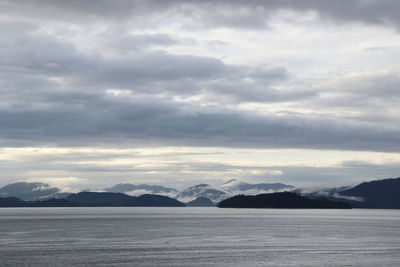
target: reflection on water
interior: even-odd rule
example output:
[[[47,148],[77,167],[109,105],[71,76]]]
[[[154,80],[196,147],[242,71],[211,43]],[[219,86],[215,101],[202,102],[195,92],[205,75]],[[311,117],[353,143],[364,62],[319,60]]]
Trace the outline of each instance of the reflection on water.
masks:
[[[208,266],[212,265],[227,266],[279,266],[325,266],[329,265],[372,266],[400,266],[400,210],[313,210],[251,209],[185,208],[117,208],[0,208],[0,266],[83,266],[87,265],[130,266]]]

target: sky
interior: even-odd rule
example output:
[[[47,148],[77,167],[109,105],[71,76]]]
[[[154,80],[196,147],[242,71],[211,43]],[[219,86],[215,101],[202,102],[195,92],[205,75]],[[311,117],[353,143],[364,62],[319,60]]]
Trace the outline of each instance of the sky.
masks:
[[[363,181],[400,176],[400,72],[400,0],[282,0],[214,1],[56,0],[0,0],[0,186],[19,181],[42,181],[69,191],[108,187],[116,183],[157,184],[181,189],[199,183],[218,185],[233,178],[253,183],[281,182],[300,187],[353,185]]]

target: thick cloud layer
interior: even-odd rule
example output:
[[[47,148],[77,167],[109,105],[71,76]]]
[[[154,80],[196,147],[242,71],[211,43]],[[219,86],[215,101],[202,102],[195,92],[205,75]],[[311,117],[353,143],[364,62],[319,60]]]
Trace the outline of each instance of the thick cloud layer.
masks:
[[[122,0],[112,1],[98,0],[94,1],[88,0],[64,1],[60,0],[56,1],[49,0],[41,1],[12,1],[3,0],[0,6],[3,14],[9,15],[20,15],[37,19],[43,19],[58,20],[79,23],[83,21],[109,20],[113,21],[133,19],[151,17],[162,19],[164,15],[172,15],[181,17],[182,21],[194,21],[198,24],[211,27],[255,28],[266,26],[269,18],[279,12],[290,11],[303,13],[308,12],[315,12],[324,19],[340,22],[359,22],[373,24],[386,24],[400,27],[400,20],[398,14],[400,3],[395,0],[340,0],[336,1],[320,0],[252,0],[248,1],[214,0],[199,1],[175,0],[162,1]]]
[[[0,145],[7,148],[0,151],[0,166],[8,180],[42,178],[67,182],[76,180],[85,187],[97,179],[98,183],[133,181],[161,183],[166,179],[188,185],[208,179],[216,184],[229,176],[261,182],[273,179],[289,183],[338,182],[345,184],[345,179],[390,176],[399,171],[400,134],[399,115],[400,70],[399,1],[381,0],[351,0],[329,1],[312,0],[196,1],[132,1],[128,0],[106,1],[5,1],[0,2]],[[142,152],[148,148],[153,152],[172,145],[174,151],[167,155],[149,156]],[[278,157],[275,153],[281,149],[285,155],[279,163],[269,163]],[[321,155],[330,158],[320,164]],[[184,148],[189,150],[181,154],[175,151]],[[265,149],[277,149],[274,153]]]

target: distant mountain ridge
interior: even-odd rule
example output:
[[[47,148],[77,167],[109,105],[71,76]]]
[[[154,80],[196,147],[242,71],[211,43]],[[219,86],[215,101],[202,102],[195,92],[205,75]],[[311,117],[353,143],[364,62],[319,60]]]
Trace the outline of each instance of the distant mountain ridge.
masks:
[[[369,182],[365,182],[358,185],[352,188],[342,191],[337,194],[340,196],[344,196],[349,197],[351,203],[353,207],[364,208],[387,208],[400,209],[400,178],[388,178],[390,179],[377,180]],[[362,199],[362,201],[351,201],[351,197],[356,198]]]

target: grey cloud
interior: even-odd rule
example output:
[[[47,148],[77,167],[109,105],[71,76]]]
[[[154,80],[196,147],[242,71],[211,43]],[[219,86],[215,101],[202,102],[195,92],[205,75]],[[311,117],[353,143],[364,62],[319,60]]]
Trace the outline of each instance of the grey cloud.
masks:
[[[273,80],[280,79],[284,80],[288,78],[288,73],[286,69],[281,67],[276,67],[274,68],[269,68],[271,69],[265,68],[257,68],[253,71],[251,72],[249,76],[256,79],[269,80]]]
[[[321,85],[321,93],[316,101],[308,102],[308,105],[322,109],[334,108],[345,111],[349,111],[356,110],[358,114],[357,117],[361,120],[368,120],[378,122],[386,121],[391,118],[392,122],[398,120],[389,110],[397,108],[396,104],[400,97],[400,77],[398,73],[394,71],[388,72],[373,72],[343,77],[338,77],[329,84]]]
[[[297,101],[302,105],[304,100],[316,98],[318,93],[304,89],[282,88],[280,83],[288,81],[291,77],[285,68],[270,66],[236,66],[228,64],[218,58],[173,54],[161,51],[140,51],[126,55],[104,55],[95,51],[82,51],[72,44],[48,34],[37,33],[32,27],[21,34],[5,32],[5,41],[0,44],[2,55],[0,79],[2,98],[0,102],[0,135],[2,145],[89,145],[109,143],[118,145],[127,144],[164,144],[241,147],[272,147],[369,150],[384,151],[399,151],[399,127],[395,124],[372,124],[347,118],[336,119],[332,116],[288,115],[258,115],[247,112],[230,110],[228,106],[234,102],[284,102]],[[365,88],[359,90],[375,97],[397,97],[398,77],[385,82],[385,91],[364,84]],[[175,40],[171,36],[157,35],[135,35],[131,41],[139,47],[154,44],[172,44]],[[50,1],[48,9],[56,12],[59,4],[65,7],[65,16],[79,8],[86,10],[89,2],[64,2]],[[107,1],[89,11],[89,16],[109,16],[130,14],[130,11],[116,9],[102,10],[101,5],[113,5]],[[17,8],[13,2],[2,2],[4,10],[31,11],[37,7],[35,1]],[[302,6],[289,1],[269,1],[272,10],[276,7],[291,7],[308,10],[308,5]],[[182,98],[197,97],[209,98],[203,103],[174,101],[174,97]],[[127,95],[113,96],[106,93],[108,89],[129,91]],[[185,9],[194,5],[198,8],[211,3],[197,4],[186,2]],[[244,8],[257,7],[261,2],[250,2]],[[151,2],[146,1],[141,8],[152,9]],[[164,2],[168,6],[175,6],[176,2]],[[232,6],[244,3],[231,1]],[[213,109],[209,109],[209,102],[214,104]],[[310,0],[316,6],[324,5]],[[223,5],[227,3],[221,1],[215,4]],[[349,1],[350,9],[354,1]],[[38,10],[38,20],[42,11]],[[227,16],[232,13],[228,8]]]
[[[126,55],[126,53],[136,53],[143,50],[151,50],[163,48],[176,45],[190,44],[196,42],[188,38],[183,38],[175,37],[169,34],[165,33],[150,33],[143,34],[135,33],[135,34],[117,31],[113,31],[108,31],[98,34],[98,41],[104,44],[104,48],[110,50],[115,53],[122,54]]]
[[[215,58],[186,55],[173,55],[160,51],[137,53],[128,56],[118,57],[107,57],[94,53],[88,54],[78,51],[71,43],[58,41],[49,35],[39,35],[31,34],[27,36],[19,36],[16,38],[10,38],[7,42],[0,45],[4,55],[3,60],[1,64],[4,71],[14,72],[21,71],[35,74],[62,75],[66,77],[73,75],[84,80],[91,79],[102,82],[112,81],[113,83],[122,82],[131,82],[145,80],[169,80],[185,78],[206,78],[216,76],[234,71],[234,67],[226,65],[220,60]]]
[[[208,98],[211,103],[213,101],[213,97],[217,98],[222,99],[227,103],[239,103],[243,102],[266,103],[274,103],[296,101],[300,101],[303,99],[309,99],[314,97],[318,94],[312,91],[302,90],[297,91],[295,90],[277,90],[272,88],[268,85],[262,85],[254,83],[244,83],[236,84],[233,82],[219,82],[214,84],[213,90],[209,91],[208,95],[210,96]]]
[[[28,142],[32,145],[39,145],[52,144],[65,145],[132,144],[160,144],[206,146],[285,148],[302,148],[387,151],[399,151],[400,129],[395,126],[377,129],[375,126],[351,121],[337,121],[321,118],[312,119],[308,117],[284,116],[264,116],[244,114],[221,110],[217,113],[193,109],[192,112],[184,112],[173,103],[155,103],[131,101],[131,102],[101,97],[93,97],[87,104],[79,108],[71,109],[64,108],[41,111],[1,111],[0,121],[2,145],[8,144],[23,145]]]
[[[378,72],[367,73],[363,73],[356,75],[352,75],[348,77],[340,78],[327,88],[332,92],[336,92],[348,96],[358,96],[366,98],[364,99],[373,98],[380,98],[387,99],[393,98],[397,99],[400,95],[400,77],[399,73],[393,71],[391,72],[384,72],[376,71]]]
[[[217,77],[226,72],[230,72],[229,67],[220,60],[212,58],[201,57],[186,55],[172,55],[160,52],[143,54],[126,59],[109,60],[105,62],[100,62],[97,66],[94,66],[94,72],[98,74],[98,77],[105,77],[104,81],[121,82],[125,81],[128,83],[135,81],[158,79],[156,80],[170,80],[190,78],[196,78],[200,79]]]
[[[29,87],[42,91],[50,88],[49,95],[65,90],[76,91],[101,91],[109,89],[118,89],[129,90],[138,94],[171,94],[185,97],[208,92],[218,96],[227,96],[236,102],[247,101],[263,102],[284,101],[313,96],[311,92],[302,90],[290,91],[281,91],[271,88],[277,83],[290,79],[287,70],[281,67],[264,67],[238,66],[226,64],[221,60],[216,58],[187,55],[176,55],[160,51],[139,51],[135,53],[115,56],[104,56],[94,52],[90,53],[79,51],[73,44],[58,40],[49,35],[30,33],[10,38],[0,46],[5,55],[1,65],[3,71],[2,75],[3,91],[8,87],[13,88],[9,94],[25,92],[27,98],[33,94],[37,97],[38,90],[34,94],[24,87]],[[36,88],[40,82],[43,88]],[[144,43],[148,41],[145,36],[140,36],[145,38]],[[20,91],[14,92],[17,87]]]
[[[215,17],[215,25],[234,27],[249,27],[266,26],[268,22],[268,18],[273,15],[278,11],[285,10],[291,10],[297,12],[304,12],[313,11],[317,12],[322,19],[330,20],[338,22],[359,22],[375,24],[400,26],[400,20],[396,11],[400,9],[400,2],[393,0],[385,0],[381,1],[375,0],[341,0],[337,1],[305,0],[268,0],[266,1],[258,0],[252,1],[217,1],[223,8],[215,10],[225,10],[220,13],[217,11],[210,15]],[[250,14],[253,13],[253,17],[258,17],[257,22],[253,19],[249,19],[249,24],[243,21],[243,17],[246,18],[246,14]],[[213,5],[215,5],[215,1],[205,1]]]
[[[177,40],[178,39],[172,37],[171,35],[163,33],[160,33],[156,34],[133,34],[127,35],[121,40],[124,46],[129,47],[133,47],[135,48],[145,46],[152,46],[156,45],[163,46],[167,46],[181,43]]]
[[[29,57],[28,50],[22,54],[25,59],[13,58],[15,66],[22,70],[22,76],[16,72],[3,78],[3,85],[9,84],[1,89],[6,93],[3,102],[21,101],[19,105],[2,109],[0,119],[2,145],[91,145],[109,143],[116,144],[166,144],[208,146],[249,147],[272,147],[369,150],[384,151],[399,151],[399,128],[395,125],[372,125],[347,119],[340,121],[323,117],[314,117],[297,115],[275,116],[263,116],[229,111],[221,107],[216,110],[211,110],[164,100],[154,97],[116,96],[104,95],[102,90],[92,90],[97,86],[127,86],[135,81],[155,80],[163,81],[198,77],[199,79],[212,78],[230,69],[222,62],[214,59],[169,55],[164,53],[146,55],[139,59],[123,60],[107,66],[108,62],[77,55],[69,46],[61,46],[68,52],[61,56],[46,52],[41,56]],[[279,97],[270,92],[266,94],[261,92],[252,96],[249,87],[239,88],[243,92],[233,94],[246,98],[268,97],[278,102]],[[44,74],[70,78],[75,82],[66,87],[49,82]],[[262,80],[276,76],[278,80],[286,77],[285,71],[273,69],[269,72],[264,70]],[[147,64],[147,68],[134,68],[121,74],[125,68],[129,69],[131,63],[141,61]],[[66,66],[61,64],[59,69],[48,68],[45,62],[64,62],[65,58]],[[221,94],[225,93],[217,85],[205,83],[212,89]],[[31,76],[38,79],[36,88],[28,86],[32,81]],[[143,72],[139,78],[129,76],[136,71]],[[168,91],[171,84],[167,83],[160,90]],[[235,90],[232,84],[225,89],[231,93]],[[85,77],[92,74],[92,69],[96,70],[92,80]],[[168,69],[170,62],[178,62],[172,64],[176,69]],[[207,69],[202,73],[201,69],[203,62]],[[73,84],[77,84],[77,89],[73,89]],[[175,74],[175,70],[184,72]],[[254,71],[246,69],[249,74]],[[40,78],[45,79],[42,85]],[[148,69],[150,74],[144,73]],[[25,84],[22,79],[27,79]],[[116,78],[112,78],[115,72]]]
[[[181,0],[161,1],[130,1],[126,0],[112,1],[99,0],[95,1],[84,0],[76,1],[2,1],[0,8],[4,14],[11,14],[26,17],[32,17],[38,20],[47,19],[68,21],[72,23],[99,19],[117,22],[131,18],[151,19],[160,14],[179,16],[184,19],[191,19],[193,23],[207,25],[211,27],[256,28],[265,27],[268,23],[268,18],[281,10],[292,10],[296,12],[305,12],[314,11],[318,13],[321,18],[339,22],[359,22],[375,24],[400,26],[400,19],[397,12],[400,8],[400,3],[395,0],[339,0],[335,1],[307,0],[276,0],[230,1],[225,0],[211,1],[185,1]],[[163,22],[152,21],[159,24]]]

